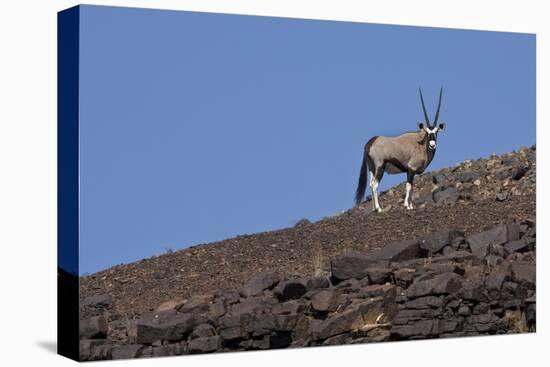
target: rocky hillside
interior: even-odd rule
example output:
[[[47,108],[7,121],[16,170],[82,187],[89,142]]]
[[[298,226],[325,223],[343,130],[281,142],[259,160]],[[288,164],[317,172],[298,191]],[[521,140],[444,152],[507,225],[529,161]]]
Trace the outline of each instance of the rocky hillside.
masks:
[[[298,346],[526,331],[534,328],[535,256],[535,151],[534,147],[503,155],[472,161],[417,177],[413,201],[418,209],[408,212],[402,206],[404,185],[397,186],[380,195],[384,213],[372,213],[368,202],[339,215],[316,222],[300,221],[294,228],[238,237],[211,244],[198,246],[106,270],[81,279],[81,355],[83,359],[115,358]]]

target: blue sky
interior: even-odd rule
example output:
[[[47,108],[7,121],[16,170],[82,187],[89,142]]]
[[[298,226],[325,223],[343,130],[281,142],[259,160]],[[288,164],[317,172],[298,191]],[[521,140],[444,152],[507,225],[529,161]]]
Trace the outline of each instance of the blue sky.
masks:
[[[440,86],[444,87],[440,119],[448,124],[439,137],[437,153],[429,171],[469,159],[505,152],[535,143],[535,35],[275,18],[121,8],[85,6],[81,9],[80,90],[80,273],[87,273],[176,249],[244,234],[292,226],[300,218],[315,220],[351,208],[362,156],[363,146],[372,135],[394,135],[415,129],[422,116],[417,87],[422,87],[429,113],[433,116]],[[382,190],[404,180],[404,175],[384,176]]]

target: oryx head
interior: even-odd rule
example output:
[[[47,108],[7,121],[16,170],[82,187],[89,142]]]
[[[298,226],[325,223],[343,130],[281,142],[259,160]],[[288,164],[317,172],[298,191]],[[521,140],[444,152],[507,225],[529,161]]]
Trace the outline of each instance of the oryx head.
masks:
[[[422,93],[419,87],[420,98],[425,118],[425,122],[418,122],[418,129],[423,131],[426,133],[425,138],[427,141],[423,139],[423,142],[426,142],[428,149],[433,150],[436,148],[437,142],[437,138],[438,132],[445,128],[445,122],[438,123],[438,119],[441,105],[442,93],[442,87],[439,95],[439,100],[438,105],[433,124],[430,123],[429,118],[424,102]]]

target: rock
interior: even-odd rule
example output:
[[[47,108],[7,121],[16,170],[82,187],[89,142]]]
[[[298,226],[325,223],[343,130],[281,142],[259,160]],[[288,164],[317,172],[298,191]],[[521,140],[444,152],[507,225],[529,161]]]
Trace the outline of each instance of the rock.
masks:
[[[405,325],[393,326],[391,332],[392,338],[399,340],[400,339],[406,339],[412,337],[427,337],[433,334],[434,326],[437,320],[419,320]]]
[[[112,304],[112,296],[108,294],[98,294],[100,295],[95,295],[85,298],[80,304],[85,307],[103,308],[107,308],[111,306]]]
[[[207,294],[194,296],[191,299],[184,302],[175,307],[179,312],[186,313],[194,313],[201,314],[208,313],[210,308],[210,302],[214,299],[213,295]]]
[[[136,358],[140,357],[143,350],[144,346],[140,344],[130,344],[126,345],[121,345],[113,347],[112,352],[112,359],[127,359]]]
[[[330,283],[327,277],[323,277],[319,276],[321,277],[312,277],[307,279],[306,282],[306,287],[308,291],[316,290],[321,289],[328,288],[330,287]]]
[[[471,250],[473,255],[481,259],[488,255],[488,249],[490,245],[502,245],[508,241],[508,231],[506,226],[502,224],[496,226],[489,230],[469,236],[467,237],[467,241]]]
[[[215,328],[211,325],[207,323],[203,323],[205,324],[201,324],[194,328],[193,332],[191,333],[191,337],[197,338],[204,337],[209,337],[213,336],[217,333],[216,332]]]
[[[486,279],[485,282],[486,288],[490,291],[488,292],[495,291],[500,291],[504,282],[510,279],[511,273],[510,268],[510,264],[504,263],[494,268]]]
[[[262,294],[264,290],[273,289],[279,282],[281,280],[279,274],[272,272],[265,272],[257,275],[251,278],[242,288],[241,293],[244,297],[248,297],[255,296]]]
[[[95,349],[109,345],[108,341],[104,339],[84,339],[80,340],[79,347],[79,352],[80,360],[83,361],[91,360],[92,354],[96,355],[99,353],[92,353]]]
[[[474,182],[475,180],[480,178],[482,174],[478,171],[467,171],[462,173],[457,176],[457,180],[464,183]]]
[[[368,257],[373,261],[392,261],[399,262],[417,258],[420,254],[420,248],[419,241],[415,240],[406,240],[402,241],[392,242],[383,247],[372,251],[368,253]]]
[[[209,305],[209,317],[212,318],[218,318],[222,316],[227,312],[226,307],[223,301],[219,300]]]
[[[528,167],[522,166],[517,166],[519,167],[514,167],[512,171],[512,179],[515,180],[519,180],[524,177],[527,171],[528,171]]]
[[[155,311],[159,312],[171,310],[175,309],[182,304],[182,301],[180,300],[170,300],[160,304],[156,309]]]
[[[393,273],[391,268],[384,268],[372,267],[374,268],[369,268],[367,271],[367,275],[368,279],[371,284],[384,284],[387,282],[391,282],[391,278]]]
[[[323,290],[316,293],[312,298],[311,303],[313,310],[320,312],[334,312],[337,308],[339,304],[340,298],[340,294],[336,291],[331,289],[329,290]]]
[[[411,299],[423,296],[430,295],[451,294],[457,292],[462,286],[464,279],[459,275],[455,273],[442,273],[444,274],[437,275],[430,279],[415,281],[406,291],[407,297]]]
[[[357,253],[347,253],[347,254],[336,256],[331,261],[331,274],[334,279],[339,282],[345,280],[354,278],[357,279],[361,279],[367,276],[367,268],[372,265],[373,261],[366,255]]]
[[[80,338],[95,339],[106,339],[108,330],[107,322],[104,316],[93,316],[86,319],[80,320],[79,324],[79,328]]]
[[[367,324],[374,324],[383,314],[390,319],[395,312],[395,310],[390,309],[391,302],[386,303],[380,298],[365,301],[350,308],[344,311],[326,319],[320,323],[315,325],[312,334],[313,339],[317,340],[321,340],[360,328]]]
[[[508,199],[508,195],[509,195],[507,191],[502,191],[504,192],[497,192],[496,195],[496,200],[499,201],[504,201]]]
[[[511,264],[512,277],[516,282],[527,285],[530,289],[535,289],[536,283],[536,267],[534,263],[526,262],[516,262]]]
[[[443,307],[444,303],[444,299],[440,297],[434,296],[427,296],[414,299],[405,303],[403,306],[406,309],[421,309],[438,308]]]
[[[450,244],[450,230],[443,230],[431,234],[422,240],[420,242],[420,248],[426,252],[430,254],[435,254],[441,251],[445,246]]]
[[[282,314],[297,314],[303,311],[305,307],[305,306],[301,301],[297,300],[291,300],[289,301],[275,304],[272,309],[271,313],[275,315]]]
[[[391,284],[384,284],[382,285],[375,284],[364,287],[360,290],[357,296],[359,298],[363,298],[384,297],[394,299],[396,295],[396,287]]]
[[[178,341],[182,340],[190,334],[195,326],[201,323],[205,319],[192,314],[182,314],[170,313],[166,313],[144,315],[136,323],[136,342],[140,344],[151,344],[157,340]]]
[[[201,337],[191,340],[188,345],[188,349],[189,353],[193,354],[200,353],[207,353],[214,352],[221,349],[222,340],[220,336],[216,335],[216,336],[205,337]]]
[[[416,270],[411,268],[404,268],[397,270],[394,272],[394,276],[396,284],[397,285],[403,288],[408,288],[411,283],[416,275]]]
[[[226,315],[220,319],[219,335],[225,340],[231,341],[232,340],[239,339],[247,337],[248,333],[247,328],[247,323],[250,318],[249,315],[236,316],[232,316]]]
[[[286,281],[280,282],[274,290],[274,294],[278,297],[280,301],[284,301],[301,298],[307,291],[307,289],[303,282],[299,280],[288,280]]]
[[[232,315],[239,316],[245,314],[251,314],[262,313],[265,308],[266,303],[263,298],[257,297],[252,298],[248,298],[244,299],[240,302],[232,305],[231,310]]]
[[[450,204],[455,204],[458,200],[460,196],[458,189],[451,187],[442,187],[437,189],[432,193],[433,201],[437,204],[449,203]]]
[[[522,239],[514,241],[511,241],[505,244],[504,247],[508,253],[519,252],[523,252],[530,251],[531,247],[530,243],[526,240],[526,237],[523,237]]]

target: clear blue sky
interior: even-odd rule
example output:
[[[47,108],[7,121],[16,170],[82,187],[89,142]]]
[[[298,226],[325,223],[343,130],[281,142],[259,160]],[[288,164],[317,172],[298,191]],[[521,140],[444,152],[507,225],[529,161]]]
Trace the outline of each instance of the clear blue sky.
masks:
[[[421,86],[432,117],[440,86],[445,86],[440,118],[447,123],[447,129],[440,134],[437,153],[430,170],[491,154],[505,152],[535,143],[535,39],[534,35],[213,14],[86,6],[81,11],[80,152],[80,273],[92,272],[165,252],[166,248],[178,249],[242,234],[288,227],[303,217],[314,221],[352,207],[364,144],[372,135],[393,135],[414,129],[422,117],[417,87]],[[404,180],[404,175],[384,177],[382,189]]]

